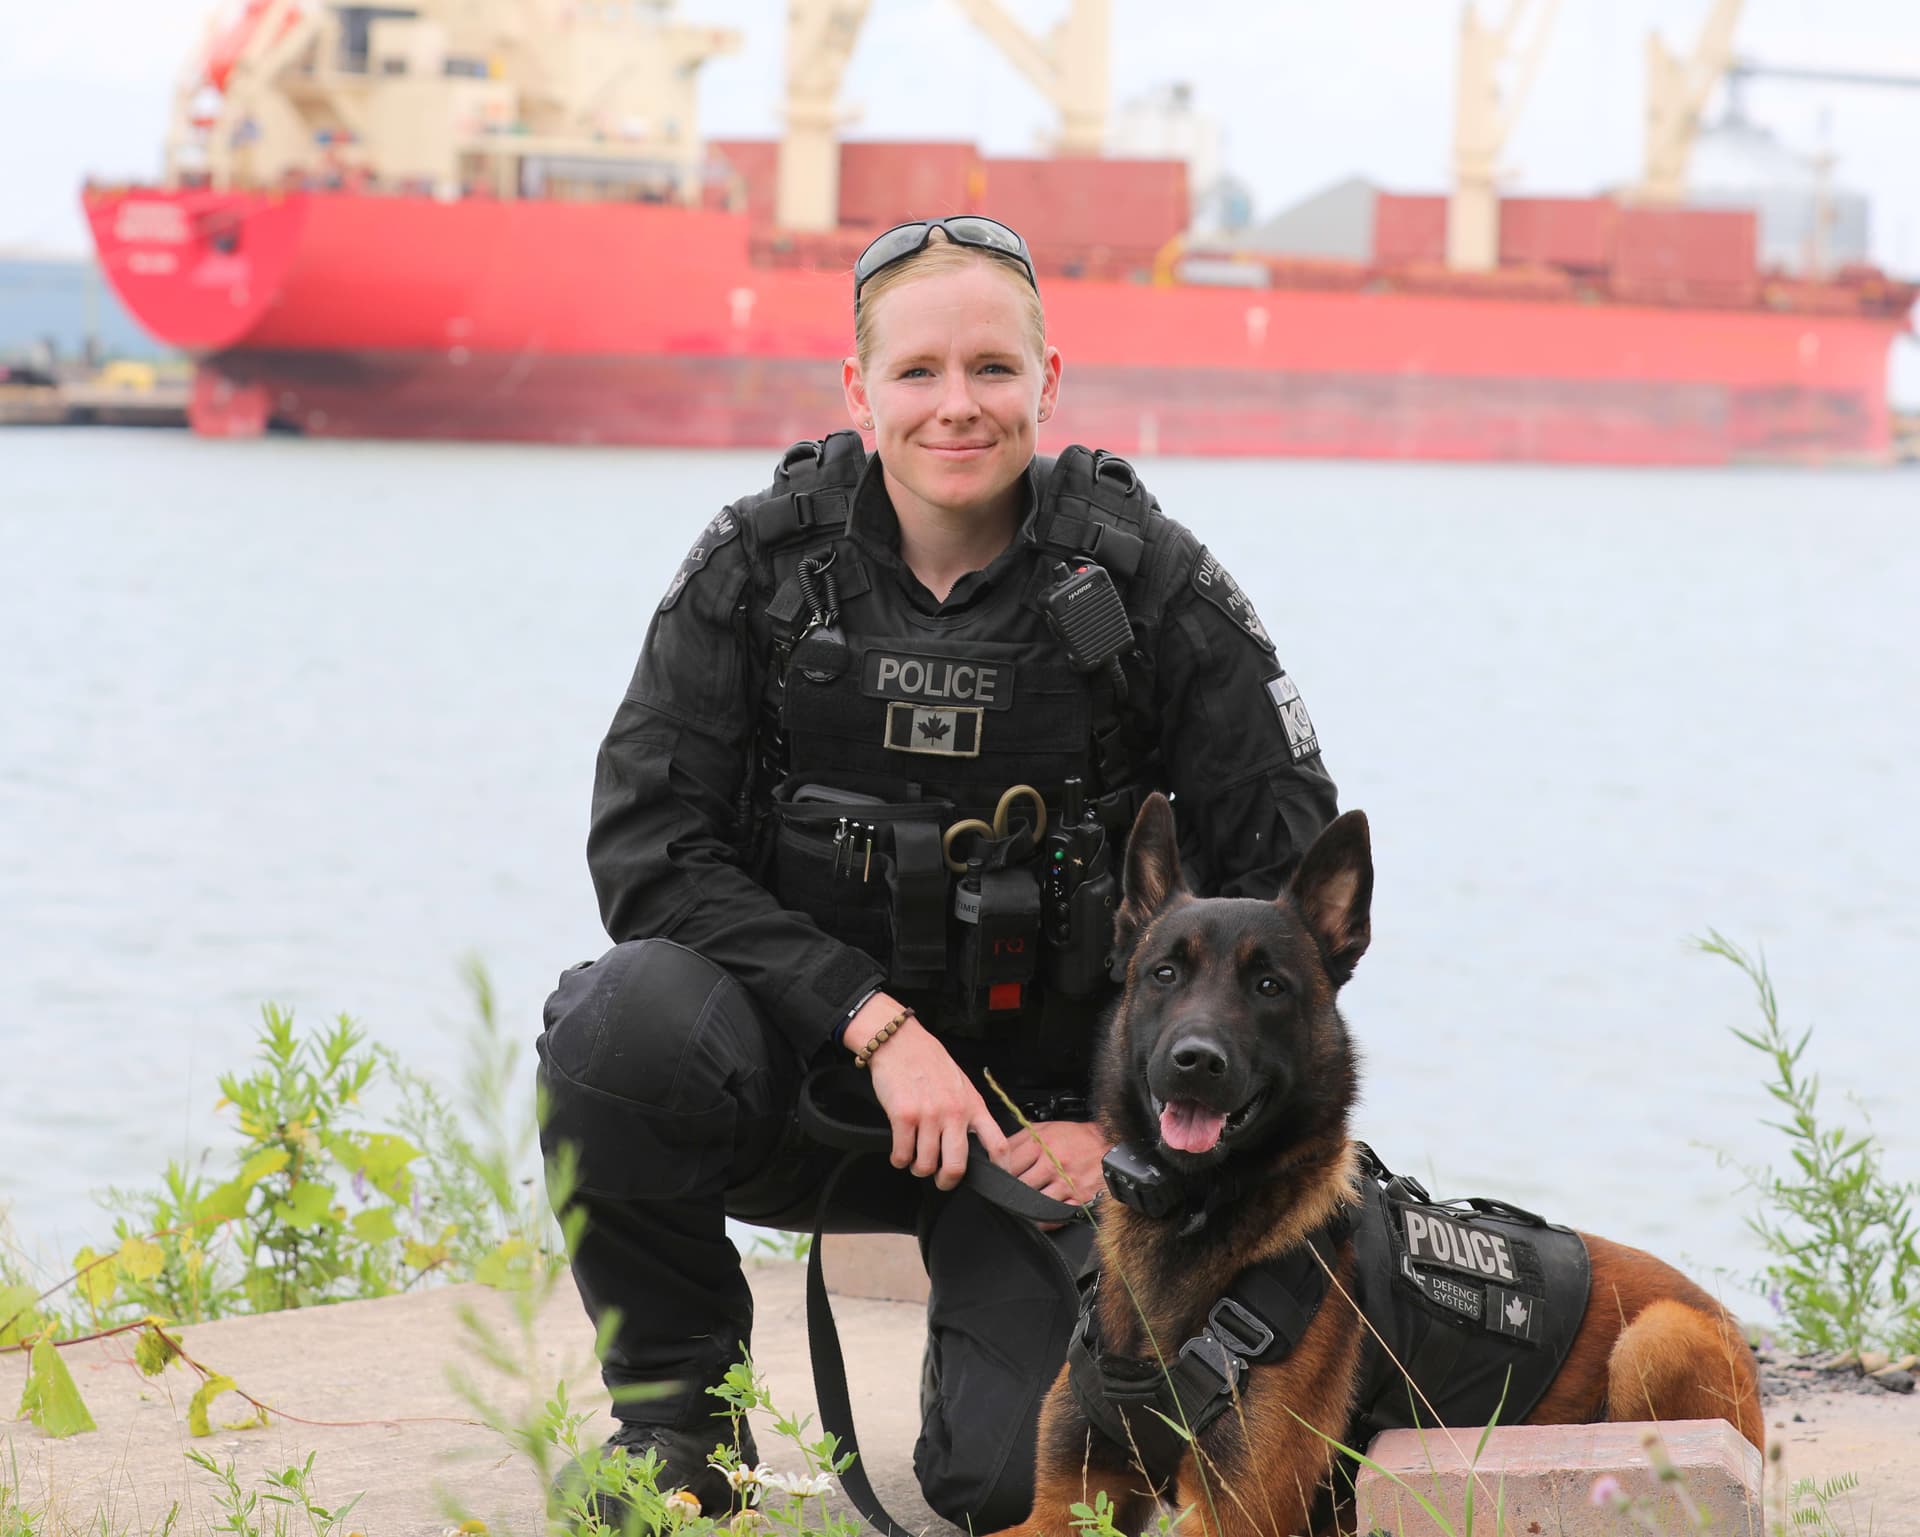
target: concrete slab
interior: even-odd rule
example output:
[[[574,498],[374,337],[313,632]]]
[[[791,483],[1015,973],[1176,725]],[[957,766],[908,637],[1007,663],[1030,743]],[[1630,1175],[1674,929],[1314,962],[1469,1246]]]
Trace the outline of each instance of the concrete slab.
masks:
[[[1660,1445],[1685,1491],[1661,1480],[1645,1440],[1652,1426],[1630,1423],[1569,1426],[1514,1426],[1481,1431],[1391,1431],[1376,1437],[1368,1454],[1377,1467],[1362,1469],[1355,1492],[1356,1529],[1364,1534],[1382,1530],[1404,1537],[1439,1537],[1468,1530],[1466,1502],[1472,1492],[1475,1528],[1492,1529],[1496,1508],[1502,1515],[1500,1530],[1537,1537],[1608,1537],[1622,1529],[1622,1517],[1612,1498],[1594,1499],[1595,1485],[1604,1479],[1646,1514],[1654,1531],[1681,1533],[1696,1528],[1695,1511],[1713,1531],[1735,1536],[1761,1533],[1762,1454],[1722,1420],[1673,1422],[1657,1427]],[[1432,1505],[1443,1521],[1429,1514],[1422,1500]]]
[[[829,1291],[836,1296],[858,1297],[921,1304],[927,1301],[930,1285],[915,1238],[904,1234],[828,1234],[822,1238],[823,1269]]]
[[[459,1310],[467,1306],[510,1340],[514,1329],[506,1298],[477,1285],[228,1321],[182,1330],[188,1352],[281,1411],[269,1427],[193,1439],[186,1430],[188,1402],[198,1382],[177,1364],[158,1380],[141,1376],[124,1339],[95,1342],[62,1352],[100,1429],[54,1441],[23,1421],[0,1427],[0,1481],[16,1466],[27,1508],[45,1503],[78,1530],[94,1531],[96,1512],[106,1512],[113,1528],[145,1533],[179,1503],[182,1533],[206,1532],[215,1516],[212,1479],[185,1461],[190,1447],[233,1462],[245,1481],[316,1455],[313,1479],[324,1504],[364,1493],[351,1524],[372,1537],[439,1537],[448,1530],[447,1498],[457,1496],[498,1534],[541,1531],[543,1493],[528,1461],[474,1418],[448,1380],[450,1368],[465,1370],[493,1401],[510,1407],[546,1397],[564,1379],[576,1407],[604,1411],[607,1402],[591,1355],[592,1333],[570,1283],[563,1281],[538,1315],[525,1385],[486,1366],[465,1345]],[[911,1305],[843,1297],[835,1307],[849,1352],[848,1370],[857,1423],[876,1487],[890,1510],[917,1530],[952,1533],[927,1510],[911,1474],[924,1313]],[[748,1266],[757,1304],[756,1359],[784,1412],[817,1416],[806,1349],[803,1265],[782,1261]],[[0,1354],[0,1413],[16,1407],[27,1371],[24,1356]],[[758,1424],[755,1431],[765,1460],[784,1471],[803,1471],[801,1454]],[[215,1405],[215,1426],[250,1412],[229,1396]],[[596,1418],[594,1440],[611,1427]]]
[[[543,1497],[529,1463],[473,1418],[447,1380],[448,1368],[463,1365],[495,1400],[522,1404],[565,1379],[576,1406],[601,1410],[606,1403],[591,1357],[591,1333],[570,1284],[563,1282],[540,1313],[530,1349],[531,1385],[522,1386],[481,1365],[463,1345],[458,1310],[465,1304],[502,1329],[510,1320],[505,1298],[477,1286],[237,1320],[185,1330],[189,1350],[283,1412],[269,1427],[193,1441],[184,1428],[192,1383],[178,1366],[158,1381],[140,1376],[123,1341],[99,1342],[65,1352],[100,1430],[56,1443],[25,1422],[0,1423],[0,1480],[17,1467],[27,1505],[50,1501],[73,1525],[43,1524],[47,1537],[97,1530],[95,1512],[105,1512],[110,1532],[146,1533],[179,1501],[182,1535],[207,1532],[215,1513],[208,1476],[188,1467],[183,1452],[197,1444],[250,1477],[315,1456],[314,1482],[323,1499],[338,1502],[364,1490],[353,1526],[371,1537],[441,1537],[448,1527],[441,1495],[456,1492],[500,1534],[539,1532]],[[1883,1393],[1800,1400],[1768,1407],[1769,1434],[1782,1440],[1791,1477],[1857,1472],[1864,1486],[1841,1516],[1841,1530],[1885,1537],[1920,1537],[1920,1398]],[[889,1509],[914,1531],[955,1537],[924,1505],[910,1471],[925,1313],[914,1303],[841,1296],[836,1302],[857,1421],[870,1473]],[[757,1305],[756,1360],[783,1411],[817,1417],[806,1347],[803,1264],[772,1260],[748,1266]],[[27,1364],[21,1355],[0,1355],[0,1415],[17,1405]],[[801,1457],[758,1426],[762,1452],[775,1467],[801,1472]],[[243,1406],[227,1399],[214,1418],[238,1419]]]

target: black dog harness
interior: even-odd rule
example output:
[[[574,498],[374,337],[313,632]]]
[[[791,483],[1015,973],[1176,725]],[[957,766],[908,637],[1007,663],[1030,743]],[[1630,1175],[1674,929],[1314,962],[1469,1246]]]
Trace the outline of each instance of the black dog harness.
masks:
[[[1090,1424],[1136,1459],[1156,1487],[1168,1486],[1189,1443],[1231,1407],[1250,1367],[1281,1362],[1297,1346],[1329,1292],[1339,1243],[1351,1234],[1356,1253],[1356,1302],[1367,1322],[1355,1404],[1345,1443],[1362,1451],[1375,1433],[1388,1428],[1522,1422],[1556,1376],[1584,1316],[1590,1281],[1589,1259],[1579,1234],[1506,1203],[1481,1199],[1436,1204],[1413,1178],[1393,1175],[1363,1143],[1359,1206],[1315,1233],[1306,1246],[1243,1272],[1208,1312],[1207,1326],[1164,1364],[1106,1352],[1099,1339],[1095,1287],[1087,1286],[1068,1354],[1071,1390]]]

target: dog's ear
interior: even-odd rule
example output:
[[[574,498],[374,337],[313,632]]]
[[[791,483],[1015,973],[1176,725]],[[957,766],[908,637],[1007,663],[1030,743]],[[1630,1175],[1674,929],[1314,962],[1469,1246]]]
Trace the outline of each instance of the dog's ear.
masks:
[[[1330,979],[1336,989],[1346,984],[1370,941],[1370,906],[1373,881],[1369,826],[1364,813],[1355,809],[1340,816],[1320,834],[1293,875],[1289,888],[1295,906],[1319,945]]]
[[[1157,791],[1146,797],[1127,841],[1122,900],[1113,920],[1116,952],[1124,955],[1144,928],[1175,894],[1186,892],[1178,857],[1173,811],[1166,797]]]

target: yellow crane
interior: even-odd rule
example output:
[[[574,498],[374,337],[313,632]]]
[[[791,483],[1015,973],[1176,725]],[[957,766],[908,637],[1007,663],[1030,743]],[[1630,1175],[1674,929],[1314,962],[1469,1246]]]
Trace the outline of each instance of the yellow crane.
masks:
[[[1689,58],[1683,60],[1674,55],[1657,33],[1649,35],[1646,51],[1647,71],[1646,131],[1643,173],[1634,195],[1640,202],[1677,203],[1685,197],[1689,162],[1707,97],[1733,63],[1733,39],[1744,0],[1715,0]]]
[[[1453,187],[1449,202],[1446,249],[1448,267],[1464,271],[1485,271],[1497,266],[1499,219],[1498,184],[1501,157],[1530,90],[1557,12],[1559,0],[1547,0],[1532,20],[1530,33],[1521,38],[1533,0],[1510,0],[1503,18],[1494,26],[1482,22],[1472,0],[1462,10],[1453,158]],[[1519,55],[1512,84],[1502,87],[1501,73],[1510,56]]]

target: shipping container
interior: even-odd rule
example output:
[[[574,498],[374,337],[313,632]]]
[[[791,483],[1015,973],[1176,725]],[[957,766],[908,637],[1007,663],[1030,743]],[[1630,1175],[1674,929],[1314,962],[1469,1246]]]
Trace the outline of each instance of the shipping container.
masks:
[[[1087,253],[1091,259],[1103,251],[1132,263],[1147,262],[1171,240],[1185,231],[1190,217],[1185,162],[1087,158],[1048,159],[991,159],[984,161],[981,210],[1019,230],[1039,257],[1043,248]]]
[[[1376,198],[1374,225],[1374,260],[1382,266],[1395,266],[1410,263],[1437,263],[1445,260],[1447,221],[1447,198],[1435,196],[1412,196],[1380,192]]]
[[[1500,263],[1559,267],[1581,272],[1601,272],[1611,265],[1615,229],[1620,206],[1609,198],[1510,198],[1500,201],[1499,254]]]
[[[1752,284],[1756,276],[1757,220],[1753,210],[1672,208],[1627,206],[1620,209],[1615,231],[1613,278],[1641,292],[1670,287],[1677,303],[1697,287],[1729,287]]]
[[[852,141],[841,145],[839,206],[841,224],[874,233],[903,221],[968,212],[992,212],[980,202],[981,161],[973,145],[952,142],[880,143]]]

